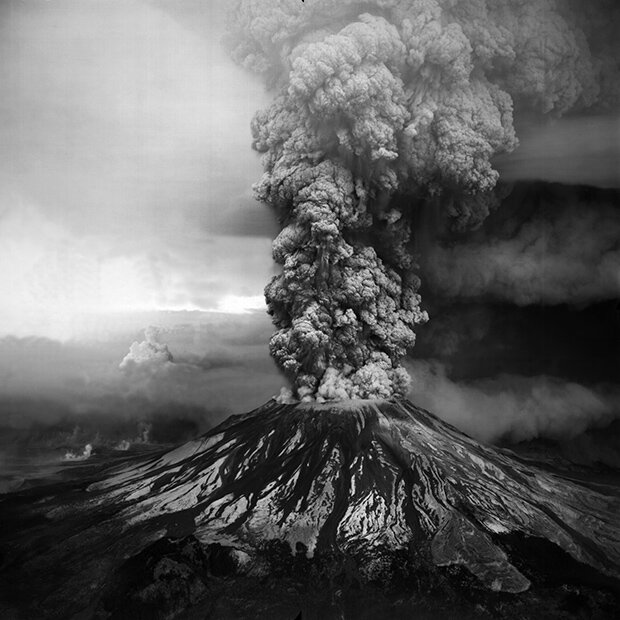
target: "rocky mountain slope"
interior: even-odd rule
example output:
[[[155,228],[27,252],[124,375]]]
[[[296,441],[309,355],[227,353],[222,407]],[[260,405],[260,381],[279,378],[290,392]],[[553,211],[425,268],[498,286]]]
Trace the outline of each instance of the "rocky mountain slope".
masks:
[[[548,605],[547,617],[576,617],[567,601],[577,593],[583,613],[603,617],[617,609],[620,578],[620,497],[614,487],[588,487],[541,470],[508,454],[480,444],[407,401],[345,401],[335,404],[280,404],[273,401],[247,414],[234,416],[204,436],[167,452],[137,459],[69,485],[6,496],[0,507],[5,523],[0,539],[3,556],[2,579],[10,591],[6,608],[52,617],[136,617],[136,609],[151,609],[152,617],[171,617],[194,608],[198,617],[251,617],[252,605],[266,605],[264,591],[251,590],[259,583],[270,583],[280,604],[270,617],[295,617],[297,607],[310,617],[324,604],[323,617],[363,617],[350,611],[350,589],[383,596],[392,615],[367,617],[398,617],[395,608],[434,610],[425,598],[443,599],[474,617],[492,617],[503,604],[508,617],[527,617],[528,605]],[[254,593],[226,608],[220,595],[235,598],[243,588]],[[302,600],[311,574],[317,585],[314,601]]]

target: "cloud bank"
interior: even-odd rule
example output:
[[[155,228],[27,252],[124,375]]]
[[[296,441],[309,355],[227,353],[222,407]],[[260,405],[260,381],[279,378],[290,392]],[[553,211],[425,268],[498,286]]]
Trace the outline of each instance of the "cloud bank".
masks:
[[[509,375],[502,375],[468,382],[451,380],[447,375],[445,366],[438,362],[417,360],[410,363],[408,368],[416,380],[409,395],[413,402],[435,413],[443,419],[478,439],[489,442],[505,441],[516,442],[542,437],[555,438],[574,438],[592,426],[604,426],[620,418],[620,390],[615,386],[587,386],[553,377],[543,376],[530,377]]]
[[[541,206],[532,216],[509,218],[502,226],[503,230],[484,231],[467,239],[454,241],[450,245],[438,243],[429,249],[424,259],[424,279],[433,293],[448,298],[483,298],[514,303],[518,305],[543,304],[584,304],[620,297],[620,210],[617,204],[577,200],[571,195],[561,203],[557,199]]]
[[[181,317],[168,317],[156,327],[119,333],[92,341],[62,342],[41,338],[0,338],[0,435],[7,448],[17,439],[45,444],[53,441],[74,449],[87,443],[116,445],[123,440],[135,442],[145,424],[150,426],[150,441],[170,443],[194,436],[223,420],[229,414],[251,409],[259,402],[265,401],[279,390],[281,381],[264,344],[270,332],[269,322],[263,313],[231,316],[211,313],[179,313]]]

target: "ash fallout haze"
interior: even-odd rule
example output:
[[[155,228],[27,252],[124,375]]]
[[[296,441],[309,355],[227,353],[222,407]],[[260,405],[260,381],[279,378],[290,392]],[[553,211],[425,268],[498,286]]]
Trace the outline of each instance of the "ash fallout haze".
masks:
[[[613,0],[221,0],[5,0],[0,6],[0,248],[0,512],[0,615],[28,618],[611,618],[620,615],[620,47],[620,5]]]

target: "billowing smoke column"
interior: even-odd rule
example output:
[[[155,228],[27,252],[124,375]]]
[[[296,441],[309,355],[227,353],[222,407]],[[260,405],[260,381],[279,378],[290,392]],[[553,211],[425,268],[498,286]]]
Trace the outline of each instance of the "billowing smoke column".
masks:
[[[292,382],[295,397],[305,400],[388,397],[407,393],[408,375],[399,362],[415,341],[414,326],[428,319],[421,306],[411,247],[412,224],[417,210],[428,204],[442,211],[458,231],[479,226],[495,203],[494,190],[498,177],[489,160],[496,154],[513,150],[517,144],[513,124],[513,105],[542,114],[561,114],[606,100],[614,84],[605,77],[610,70],[607,49],[614,41],[597,31],[596,48],[588,44],[589,31],[597,28],[602,12],[613,10],[613,3],[588,2],[587,14],[574,14],[572,2],[505,0],[376,0],[368,2],[340,0],[239,0],[231,13],[229,40],[235,60],[261,73],[278,94],[271,106],[257,114],[252,125],[254,148],[263,154],[265,174],[255,188],[257,197],[277,210],[283,228],[273,245],[273,256],[283,269],[266,288],[266,299],[277,330],[270,341],[271,354]]]

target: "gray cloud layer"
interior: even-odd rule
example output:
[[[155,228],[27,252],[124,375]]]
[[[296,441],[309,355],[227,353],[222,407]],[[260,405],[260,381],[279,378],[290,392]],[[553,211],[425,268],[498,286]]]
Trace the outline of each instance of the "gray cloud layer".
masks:
[[[547,119],[545,123],[533,122],[524,126],[518,131],[519,147],[512,153],[499,155],[493,162],[503,181],[532,180],[542,180],[570,184],[580,184],[604,187],[620,187],[620,115],[598,114],[581,117]]]
[[[234,317],[208,313],[187,313],[183,324],[170,323],[146,330],[146,340],[143,331],[118,333],[113,338],[63,343],[41,338],[5,338],[0,340],[0,427],[29,429],[37,425],[50,428],[66,419],[69,425],[91,426],[95,435],[98,426],[103,434],[133,421],[133,425],[157,415],[159,420],[189,418],[196,432],[222,420],[225,415],[251,409],[280,390],[281,380],[264,345],[258,346],[257,341],[265,342],[270,331],[269,321],[262,312]]]
[[[434,412],[442,418],[478,439],[492,442],[500,440],[521,441],[540,437],[565,438],[579,435],[592,426],[603,426],[620,418],[620,388],[613,386],[597,386],[591,387],[548,376],[531,377],[504,375],[468,382],[457,382],[449,378],[443,365],[437,362],[420,360],[409,363],[410,372],[416,378],[409,396],[415,403]]]
[[[519,305],[538,304],[581,304],[620,297],[620,209],[614,204],[589,203],[571,198],[568,204],[551,203],[507,229],[506,234],[479,234],[447,246],[437,245],[429,250],[424,259],[425,269],[425,281],[435,293],[448,298],[482,298],[512,302]]]

